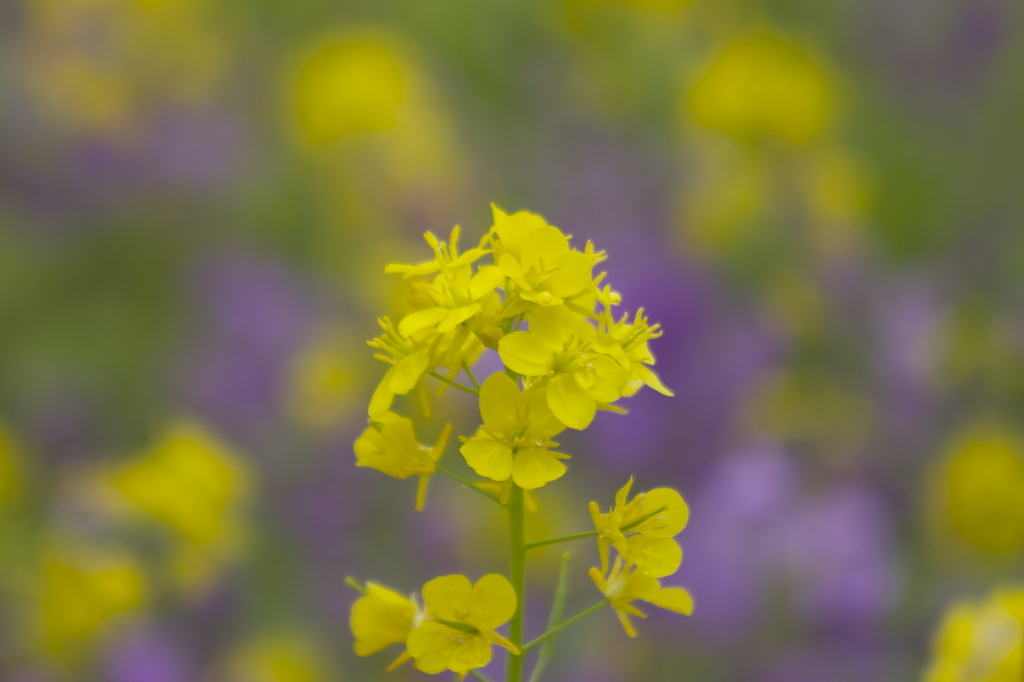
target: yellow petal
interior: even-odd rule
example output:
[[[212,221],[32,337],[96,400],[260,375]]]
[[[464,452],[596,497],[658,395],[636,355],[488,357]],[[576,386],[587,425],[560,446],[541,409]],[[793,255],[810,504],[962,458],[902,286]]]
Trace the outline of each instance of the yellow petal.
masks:
[[[476,301],[483,297],[497,288],[501,288],[504,282],[505,275],[499,267],[495,266],[482,266],[470,280],[468,284],[468,292],[471,300]]]
[[[593,369],[593,382],[588,389],[589,394],[598,402],[610,403],[620,398],[627,378],[627,373],[619,364],[609,357],[597,355],[589,359],[589,363]]]
[[[579,386],[572,374],[558,374],[549,381],[547,389],[548,404],[553,414],[568,427],[579,430],[586,429],[592,421],[596,412],[596,400]]]
[[[426,369],[428,362],[427,350],[423,349],[404,358],[393,367],[393,374],[389,382],[390,390],[399,395],[405,395],[414,387]]]
[[[482,631],[482,633],[486,639],[493,644],[501,646],[510,652],[516,655],[522,655],[518,647],[508,640],[492,630]]]
[[[568,239],[557,227],[546,225],[531,232],[528,239],[523,243],[519,260],[524,270],[528,272],[532,269],[537,272],[542,272],[555,268],[569,253]]]
[[[412,313],[403,318],[399,325],[399,333],[404,337],[408,338],[417,332],[434,326],[444,319],[448,311],[446,308],[438,307],[432,307]]]
[[[512,450],[506,445],[483,435],[479,435],[470,439],[461,446],[460,451],[469,466],[479,475],[500,482],[506,480],[511,476],[513,467],[513,457]]]
[[[476,315],[481,309],[480,304],[474,304],[451,310],[447,313],[442,321],[438,325],[436,330],[440,333],[446,333],[455,329],[458,325]]]
[[[615,505],[617,509],[620,509],[626,505],[629,493],[634,482],[632,475],[630,477],[625,485],[617,491],[615,498]]]
[[[555,356],[554,352],[543,344],[534,334],[526,332],[514,332],[501,338],[498,346],[499,354],[505,365],[514,371],[525,376],[541,376],[547,374],[554,364]]]
[[[448,620],[459,620],[456,616],[456,610],[465,612],[469,607],[473,586],[465,576],[456,574],[436,578],[426,583],[423,589],[423,598],[426,605],[441,618]]]
[[[384,375],[374,392],[369,403],[368,414],[371,419],[376,419],[390,410],[394,400],[395,394],[389,387],[395,372],[393,365]]]
[[[542,449],[526,449],[515,452],[512,473],[513,481],[519,486],[525,489],[536,489],[562,476],[566,470],[566,466],[550,452]]]
[[[670,538],[653,538],[637,534],[626,539],[631,558],[642,572],[654,578],[660,578],[676,573],[682,561],[682,549],[676,541]]]
[[[486,666],[490,662],[492,654],[490,643],[480,634],[466,637],[456,644],[449,660],[449,669],[464,676],[472,669]]]
[[[648,386],[660,393],[670,397],[674,395],[673,391],[664,386],[657,374],[644,364],[638,363],[633,368],[637,376]]]
[[[401,595],[373,583],[367,583],[367,594],[356,601],[353,605],[350,616],[350,626],[355,637],[354,649],[357,655],[364,656],[374,653],[392,644],[405,642],[412,628],[412,623],[416,608],[413,602]]]
[[[416,668],[428,674],[437,674],[449,669],[449,663],[455,648],[453,638],[465,634],[439,623],[432,621],[426,621],[412,631],[407,640],[408,651],[415,660]]]
[[[479,407],[483,422],[491,429],[505,436],[513,436],[518,427],[518,419],[516,413],[520,400],[520,393],[518,385],[513,379],[503,372],[498,372],[489,376],[483,383],[480,389],[479,400]]]
[[[678,613],[686,615],[690,615],[693,610],[693,601],[692,597],[687,590],[679,587],[662,588],[653,598],[647,599],[650,603],[665,609]]]
[[[564,305],[537,308],[529,315],[529,333],[552,352],[560,352],[568,338],[574,335],[578,337],[588,337],[593,335],[594,329],[587,323],[579,318]]]
[[[646,535],[653,537],[671,538],[675,536],[685,528],[688,522],[689,510],[687,504],[678,491],[668,488],[657,488],[645,493],[643,508],[645,514],[664,507],[664,511],[639,525],[636,529]]]
[[[499,258],[498,267],[504,276],[511,280],[522,289],[527,291],[531,289],[531,283],[527,278],[520,264],[512,255],[505,253]]]
[[[522,400],[527,409],[526,421],[528,425],[522,437],[529,440],[543,441],[555,436],[566,428],[564,424],[555,417],[548,405],[547,396],[547,387],[533,387],[524,394]]]
[[[517,604],[517,598],[513,587],[504,576],[497,574],[489,574],[482,577],[473,587],[470,610],[470,624],[480,630],[492,630],[504,624],[514,615]]]
[[[631,623],[631,622],[626,614],[616,609],[616,614],[622,626],[629,637],[636,637],[637,634]]]
[[[592,273],[592,259],[577,251],[572,251],[566,255],[556,271],[552,273],[547,283],[548,289],[553,295],[562,298],[568,298],[588,288],[593,286]]]

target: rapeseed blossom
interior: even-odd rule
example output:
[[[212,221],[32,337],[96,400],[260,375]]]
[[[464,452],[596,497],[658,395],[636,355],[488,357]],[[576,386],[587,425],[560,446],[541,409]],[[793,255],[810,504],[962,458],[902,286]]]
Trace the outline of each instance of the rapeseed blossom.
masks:
[[[559,446],[550,439],[566,428],[553,414],[547,404],[546,387],[534,386],[521,392],[516,382],[504,373],[495,373],[486,379],[480,390],[480,412],[484,423],[472,438],[463,438],[464,443],[460,450],[469,466],[480,475],[502,483],[510,478],[517,485],[528,490],[538,488],[562,476],[567,468],[559,460],[568,456],[559,453],[551,452],[549,448]]]
[[[685,527],[689,510],[679,493],[664,487],[628,499],[632,478],[617,494],[615,507],[604,515],[590,505],[597,531],[526,543],[525,512],[539,512],[532,491],[562,477],[568,470],[553,438],[566,429],[588,428],[599,409],[623,413],[614,403],[648,386],[665,395],[672,395],[651,368],[656,363],[648,342],[661,336],[660,326],[649,322],[642,309],[617,319],[611,311],[623,298],[592,269],[607,256],[588,241],[582,251],[571,247],[570,237],[540,216],[524,211],[509,214],[492,205],[494,223],[476,247],[459,250],[460,229],[455,227],[447,244],[428,232],[424,237],[433,254],[429,261],[388,265],[385,272],[402,275],[408,299],[398,305],[401,315],[378,320],[383,333],[369,343],[377,359],[389,365],[369,402],[370,425],[353,444],[357,466],[371,467],[393,477],[420,476],[416,509],[422,508],[427,482],[438,471],[503,507],[509,514],[511,561],[509,579],[493,573],[473,584],[463,575],[449,575],[427,582],[422,592],[425,610],[411,599],[369,582],[354,606],[350,622],[357,654],[366,655],[397,643],[407,648],[392,664],[392,668],[411,657],[420,671],[435,674],[451,670],[461,678],[490,662],[494,643],[509,651],[507,681],[522,682],[524,653],[558,631],[610,602],[632,637],[628,614],[643,616],[630,602],[641,599],[680,613],[690,613],[693,603],[683,588],[662,588],[656,579],[674,573],[683,557],[673,537]],[[590,572],[607,599],[529,643],[524,643],[522,609],[527,553],[529,548],[598,535],[602,569]],[[434,448],[419,445],[411,418],[397,414],[399,396],[414,395],[423,415],[430,417],[431,380],[436,380],[438,398],[449,388],[476,396],[481,423],[472,436],[460,436],[462,458],[484,482],[475,482],[439,464],[452,427],[447,424]],[[485,349],[495,349],[504,366],[479,383],[472,370]],[[620,552],[608,577],[608,547]],[[509,622],[507,638],[494,630]]]
[[[433,675],[449,669],[463,677],[472,669],[486,666],[492,657],[491,644],[498,644],[518,656],[519,648],[494,631],[513,617],[518,603],[515,592],[507,579],[497,574],[488,574],[473,584],[463,575],[448,575],[431,580],[423,587],[423,598],[428,610],[428,618],[412,632],[408,640],[408,648],[419,670]]]
[[[451,423],[445,427],[434,446],[429,448],[420,445],[416,437],[412,421],[388,411],[368,427],[355,442],[356,465],[372,468],[395,478],[403,479],[411,475],[420,476],[415,507],[422,510],[429,480],[436,470],[436,463],[442,455],[451,431]]]
[[[629,618],[630,615],[643,618],[647,615],[632,605],[633,601],[641,600],[680,614],[688,615],[692,613],[693,607],[692,597],[685,589],[678,587],[663,588],[657,579],[642,573],[639,569],[626,567],[621,557],[617,557],[610,571],[607,575],[595,568],[590,569],[589,574],[598,588],[608,599],[628,636],[635,637],[636,633]]]
[[[673,538],[685,528],[689,515],[688,506],[679,493],[669,488],[660,488],[637,494],[632,500],[626,501],[634,480],[631,476],[629,480],[617,493],[614,507],[606,514],[601,513],[596,502],[590,502],[589,509],[598,534],[598,543],[601,559],[601,572],[607,572],[609,547],[614,547],[626,562],[627,567],[635,565],[641,574],[659,578],[675,573],[682,561],[682,550]]]
[[[350,626],[355,638],[354,650],[357,655],[366,656],[377,652],[393,644],[405,644],[411,632],[423,622],[426,613],[416,601],[415,594],[410,598],[371,582],[367,582],[365,589],[365,594],[353,604],[350,619]],[[411,657],[407,650],[403,651],[389,666],[387,670],[392,670]]]
[[[574,314],[565,306],[535,309],[529,318],[530,331],[516,331],[502,338],[498,349],[502,360],[509,369],[531,379],[547,381],[547,400],[553,414],[568,427],[579,430],[587,428],[595,416],[598,405],[612,403],[620,398],[628,378],[627,371],[614,359],[611,348],[615,341],[603,335],[587,320]]]
[[[1024,673],[1024,585],[998,587],[983,601],[963,601],[950,608],[938,629],[935,637],[933,659],[924,676],[924,682],[1018,682]]]

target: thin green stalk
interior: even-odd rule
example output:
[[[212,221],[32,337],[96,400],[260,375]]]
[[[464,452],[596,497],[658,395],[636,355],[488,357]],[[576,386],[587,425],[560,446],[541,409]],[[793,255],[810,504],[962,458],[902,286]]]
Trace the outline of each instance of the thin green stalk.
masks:
[[[522,650],[523,618],[525,595],[525,561],[526,557],[524,495],[523,489],[513,484],[508,505],[510,524],[510,581],[515,591],[517,599],[516,611],[509,624],[508,639],[521,651],[521,655],[507,654],[506,682],[521,682],[525,650]]]
[[[537,541],[525,544],[527,550],[548,545],[553,544],[596,536],[598,534],[596,530],[595,531],[591,531]]]
[[[354,577],[349,576],[345,578],[345,584],[354,589],[358,592],[363,595],[367,595],[367,590],[365,586],[360,584]]]
[[[465,386],[434,371],[431,371],[429,375],[459,390],[475,395],[479,395],[479,390]]]
[[[559,576],[548,624],[548,629],[553,628],[562,619],[566,600],[568,568],[570,554],[566,552],[562,554]],[[529,682],[539,682],[542,674],[553,652],[554,638],[551,638],[544,643],[532,674]]]
[[[483,489],[479,487],[474,483],[461,475],[444,467],[440,464],[436,464],[436,470],[493,501],[499,504],[502,504],[498,495],[489,491]]]
[[[611,599],[605,599],[557,626],[548,630],[547,632],[519,648],[524,655],[531,650],[559,632],[589,615],[610,603]]]
[[[595,530],[537,541],[525,544],[527,550],[558,543],[597,536],[598,532]],[[666,510],[667,506],[663,506],[622,527],[621,531],[625,533],[633,529],[642,523]]]
[[[464,359],[461,364],[464,371],[470,380],[476,390],[479,391],[481,386],[472,372],[470,366]]]

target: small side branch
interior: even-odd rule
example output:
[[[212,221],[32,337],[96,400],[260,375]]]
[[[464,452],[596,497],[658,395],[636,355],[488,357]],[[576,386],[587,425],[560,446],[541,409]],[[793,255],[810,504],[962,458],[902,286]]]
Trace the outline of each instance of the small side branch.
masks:
[[[474,483],[461,475],[444,467],[440,464],[436,464],[436,470],[452,479],[486,497],[496,503],[503,506],[498,495],[489,491],[482,489]]]
[[[598,536],[597,530],[542,540],[526,544],[526,549],[530,549],[558,543]]]
[[[559,576],[548,624],[548,630],[554,628],[563,616],[567,592],[568,563],[571,555],[567,552],[562,554]],[[544,643],[533,671],[530,678],[530,682],[540,682],[541,676],[553,652],[554,638],[550,638]]]
[[[433,370],[429,375],[459,390],[475,395],[479,395],[479,390],[465,386]]]
[[[528,652],[562,630],[572,625],[605,606],[610,603],[611,599],[605,599],[557,626],[548,630],[547,632],[526,644],[521,649],[524,654]]]

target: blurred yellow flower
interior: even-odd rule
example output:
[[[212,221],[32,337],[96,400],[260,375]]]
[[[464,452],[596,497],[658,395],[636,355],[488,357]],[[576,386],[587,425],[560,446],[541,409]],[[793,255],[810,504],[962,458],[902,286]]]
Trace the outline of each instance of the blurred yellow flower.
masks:
[[[1012,557],[1018,555],[1024,547],[1024,442],[1017,429],[994,423],[984,423],[969,427],[955,436],[929,480],[931,504],[935,521],[944,532],[955,534],[974,548],[992,556]]]
[[[685,108],[692,120],[699,125],[720,131],[741,140],[751,140],[767,135],[795,144],[803,144],[818,138],[833,120],[836,107],[836,91],[827,70],[806,47],[779,35],[766,31],[732,41],[721,48],[693,84],[685,96]]]
[[[451,424],[446,425],[434,446],[429,448],[420,445],[416,437],[412,421],[391,412],[387,412],[371,422],[371,426],[362,433],[354,445],[357,466],[373,468],[395,478],[402,479],[415,475],[420,477],[416,500],[416,510],[422,510],[430,477],[436,472],[436,463],[443,454],[452,428]]]
[[[146,598],[146,586],[141,567],[132,557],[117,551],[58,544],[46,551],[42,558],[38,612],[42,645],[48,653],[60,659],[73,658],[84,653],[109,624],[142,606]]]
[[[202,590],[221,566],[237,554],[245,529],[243,507],[249,493],[250,477],[248,470],[228,445],[195,422],[179,421],[169,426],[151,451],[115,470],[108,478],[116,505],[136,515],[156,522],[168,531],[173,542],[169,549],[169,567],[171,576],[186,590]]]
[[[355,353],[344,334],[333,330],[322,330],[311,337],[291,361],[286,399],[289,414],[295,422],[314,430],[324,430],[337,426],[347,414],[353,410],[362,372]]]
[[[234,682],[326,682],[337,678],[329,674],[328,667],[323,657],[312,645],[299,635],[288,633],[276,633],[258,638],[244,644],[233,656],[227,666],[228,673],[227,679]]]
[[[617,493],[614,506],[607,514],[602,514],[597,502],[590,502],[589,509],[598,534],[598,542],[601,559],[601,572],[607,572],[609,545],[613,546],[625,561],[627,568],[635,565],[640,573],[658,578],[675,573],[682,561],[682,550],[673,538],[685,528],[689,517],[688,506],[679,493],[671,488],[658,488],[638,494],[631,500],[627,501],[633,481],[632,476]]]
[[[294,84],[298,118],[301,129],[308,141],[315,145],[337,141],[347,135],[393,129],[397,124],[400,108],[408,95],[409,68],[395,47],[384,37],[368,32],[347,34],[334,34],[324,37],[311,47],[301,60]]]
[[[140,511],[164,524],[186,542],[199,545],[220,540],[234,530],[240,503],[248,495],[249,475],[238,455],[225,443],[197,423],[180,421],[169,426],[149,453],[122,467],[112,475],[113,486],[120,494]]]
[[[428,619],[412,631],[408,641],[408,648],[416,663],[418,669],[429,674],[436,674],[450,669],[462,678],[472,669],[486,666],[492,657],[491,644],[497,644],[518,655],[519,649],[494,631],[513,617],[518,602],[513,587],[504,576],[489,573],[473,584],[463,575],[449,575],[433,579],[424,586],[423,597],[428,610]]]
[[[629,619],[630,615],[642,618],[647,616],[630,602],[641,600],[680,614],[688,615],[692,613],[693,603],[691,595],[681,587],[662,588],[658,580],[636,569],[624,568],[622,557],[617,557],[607,577],[596,568],[591,568],[589,574],[597,587],[609,600],[619,620],[628,636],[633,637],[637,634]]]
[[[536,489],[562,476],[567,469],[560,460],[569,456],[549,451],[549,447],[558,447],[550,439],[566,428],[553,414],[547,404],[546,388],[537,386],[521,392],[517,383],[506,374],[499,372],[487,377],[480,389],[479,406],[483,424],[472,438],[464,438],[460,451],[469,465],[477,474],[502,483],[511,478],[515,484],[527,490]]]
[[[1006,586],[995,590],[984,601],[963,601],[952,606],[941,623],[934,639],[932,660],[923,677],[923,682],[1019,682],[1024,674],[1024,586]]]
[[[357,655],[366,656],[377,652],[393,644],[406,644],[411,632],[423,622],[425,613],[415,600],[415,594],[411,598],[407,598],[393,591],[371,582],[366,582],[366,593],[353,604],[350,619],[350,627],[355,638],[354,649]],[[389,665],[388,670],[393,670],[411,657],[407,650],[403,648],[403,652]]]

